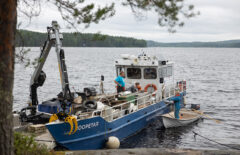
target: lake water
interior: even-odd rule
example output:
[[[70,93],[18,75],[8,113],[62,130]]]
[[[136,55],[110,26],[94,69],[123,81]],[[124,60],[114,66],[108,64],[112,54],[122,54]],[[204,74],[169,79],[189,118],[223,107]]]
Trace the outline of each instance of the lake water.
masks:
[[[240,72],[240,49],[234,48],[64,48],[70,84],[70,89],[81,90],[85,87],[92,86],[99,88],[100,76],[103,75],[105,76],[104,86],[106,91],[111,92],[115,91],[114,85],[113,81],[115,77],[114,60],[120,57],[120,54],[126,53],[138,55],[144,51],[146,54],[159,56],[162,55],[167,59],[175,62],[175,70],[174,72],[176,79],[185,79],[187,82],[187,103],[200,104],[203,111],[210,116],[221,121],[219,125],[212,120],[206,119],[195,124],[185,127],[175,129],[159,130],[156,125],[152,125],[124,141],[121,148],[148,147],[185,148],[212,149],[227,149],[225,147],[209,141],[198,136],[194,139],[193,131],[218,142],[226,144],[240,146]],[[38,89],[39,102],[56,96],[61,91],[61,87],[56,54],[53,48],[48,58],[43,70],[46,72],[47,76],[44,86]],[[14,110],[19,110],[25,106],[28,100],[30,79],[33,72],[33,67],[29,67],[25,68],[24,65],[16,64],[15,67],[14,96]],[[27,55],[32,59],[39,56],[39,48],[31,48],[31,52]]]

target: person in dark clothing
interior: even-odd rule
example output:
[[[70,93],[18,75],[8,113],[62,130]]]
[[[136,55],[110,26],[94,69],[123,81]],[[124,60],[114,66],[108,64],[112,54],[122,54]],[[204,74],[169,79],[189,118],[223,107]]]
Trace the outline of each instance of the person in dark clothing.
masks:
[[[135,86],[137,90],[138,91],[142,91],[142,89],[139,82],[137,82],[136,81]]]

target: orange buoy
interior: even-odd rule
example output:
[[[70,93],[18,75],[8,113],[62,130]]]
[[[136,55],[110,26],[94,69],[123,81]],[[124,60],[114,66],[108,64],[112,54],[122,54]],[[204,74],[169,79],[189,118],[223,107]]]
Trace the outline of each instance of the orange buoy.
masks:
[[[149,84],[145,86],[144,91],[147,92],[148,92],[148,88],[152,87],[152,89],[153,87],[155,92],[157,90],[157,86],[153,84]],[[151,93],[153,93],[152,91]]]

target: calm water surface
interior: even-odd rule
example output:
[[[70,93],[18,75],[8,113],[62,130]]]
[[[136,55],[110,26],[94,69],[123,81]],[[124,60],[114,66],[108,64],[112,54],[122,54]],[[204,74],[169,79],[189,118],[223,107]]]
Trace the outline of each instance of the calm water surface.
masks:
[[[101,74],[105,76],[104,86],[107,92],[111,92],[115,91],[113,81],[115,77],[114,60],[120,56],[120,54],[126,53],[138,55],[143,51],[150,55],[154,55],[158,56],[162,55],[166,58],[175,62],[175,79],[187,79],[187,104],[193,103],[201,105],[201,109],[208,115],[223,122],[218,124],[208,118],[195,124],[185,127],[174,129],[161,130],[157,126],[159,122],[151,125],[137,134],[124,141],[121,148],[148,147],[187,148],[210,149],[227,149],[223,146],[221,146],[197,136],[195,140],[192,130],[204,136],[217,141],[221,143],[240,146],[240,68],[240,49],[220,48],[64,48],[70,84],[70,88],[74,87],[74,89],[82,91],[83,87],[93,86],[99,89],[99,83]],[[61,90],[60,80],[56,55],[54,50],[52,50],[44,67],[47,77],[44,86],[38,89],[39,102],[56,96]],[[16,63],[15,68],[14,95],[14,110],[19,110],[25,106],[27,102],[29,94],[29,86],[31,75],[33,72],[33,67],[26,68],[22,65]],[[39,48],[32,48],[28,56],[32,58],[39,56]]]

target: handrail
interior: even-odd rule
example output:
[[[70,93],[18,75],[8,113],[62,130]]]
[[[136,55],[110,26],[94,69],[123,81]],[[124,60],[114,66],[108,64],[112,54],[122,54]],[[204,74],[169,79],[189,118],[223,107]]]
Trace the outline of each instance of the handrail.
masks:
[[[122,108],[122,107],[121,105],[121,110],[120,110],[117,112],[116,113],[112,112],[111,114],[107,115],[106,114],[103,118],[105,119],[110,117],[110,121],[117,119],[118,118],[120,118],[124,116],[125,115],[120,115],[119,117],[119,114],[123,113],[121,112],[125,112]],[[138,102],[136,106],[138,108],[134,111],[129,111],[129,114],[133,112],[137,111],[142,108],[139,108],[139,106]],[[142,105],[143,105],[147,103],[150,103],[148,102],[152,100],[150,99],[146,101],[145,99],[145,103],[143,104],[139,104]],[[115,109],[112,108],[108,108],[113,110]],[[114,116],[116,116],[116,118],[114,119]],[[127,110],[129,109],[124,109]],[[127,102],[126,104],[128,104]]]
[[[142,106],[144,107],[147,104],[154,104],[161,101],[162,99],[162,95],[164,95],[164,99],[169,98],[173,96],[175,96],[175,89],[177,88],[180,89],[179,92],[183,92],[187,89],[185,89],[183,83],[180,88],[179,87],[179,85],[174,84],[170,84],[165,86],[164,94],[162,94],[163,90],[159,90],[155,91],[154,92],[134,99],[114,106],[99,110],[96,110],[92,112],[92,117],[100,116],[101,117],[108,121],[110,121],[123,117],[126,110],[134,110],[131,112],[132,111],[128,111],[130,115],[130,113],[137,111],[142,108],[139,107]],[[130,109],[130,107],[133,102],[134,104],[132,108],[136,108],[134,109]],[[161,95],[159,96],[157,101],[157,95]],[[140,102],[141,100],[141,104]],[[108,114],[109,113],[111,114]]]
[[[125,102],[121,104],[110,107],[106,109],[103,110],[106,110],[118,107],[126,104],[131,103],[134,101],[141,99],[145,97],[151,96],[154,94],[152,93],[150,94],[148,94],[145,96],[140,97],[136,99]],[[104,111],[102,110],[97,110],[93,111],[93,114],[95,112]]]
[[[92,117],[96,116],[97,113],[100,113],[100,116],[104,118],[106,118],[110,116],[116,115],[116,113],[112,113],[112,111],[110,115],[107,115],[103,117],[103,112],[107,112],[109,110],[114,110],[120,108],[120,111],[117,113],[121,113],[124,109],[124,111],[128,109],[124,108],[126,109],[122,108],[127,105],[128,106],[130,106],[131,103],[136,102],[136,105],[135,106],[137,107],[136,112],[139,108],[138,109],[139,105],[146,104],[146,102],[148,102],[152,99],[150,98],[149,100],[145,100],[145,98],[151,97],[157,92],[153,92],[153,93],[145,95],[146,96],[139,97],[129,101],[122,103],[121,104],[106,108],[107,109],[97,110],[93,111],[92,113]],[[144,99],[143,103],[141,104],[139,104],[139,100],[142,100],[140,99]]]
[[[171,84],[165,85],[165,91],[164,89],[165,93],[164,95],[166,96],[166,94],[167,94],[169,98],[172,94],[174,95],[176,91],[177,88],[181,94],[182,92],[186,91],[186,83],[184,84],[178,84],[174,85],[176,84]],[[179,81],[178,82],[178,83],[183,82],[185,81],[183,80]],[[165,92],[167,91],[167,93]],[[166,89],[167,87],[167,90]]]

